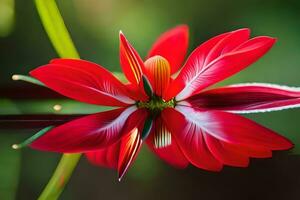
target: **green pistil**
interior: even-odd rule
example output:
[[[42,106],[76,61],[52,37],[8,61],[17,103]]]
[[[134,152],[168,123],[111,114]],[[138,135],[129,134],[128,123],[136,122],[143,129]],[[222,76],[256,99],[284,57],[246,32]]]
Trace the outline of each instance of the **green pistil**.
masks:
[[[164,101],[162,98],[158,97],[153,97],[147,102],[138,102],[137,105],[140,108],[145,108],[149,110],[154,113],[159,112],[165,109],[166,108],[171,107],[175,107],[176,103],[175,99],[173,99],[169,101]]]

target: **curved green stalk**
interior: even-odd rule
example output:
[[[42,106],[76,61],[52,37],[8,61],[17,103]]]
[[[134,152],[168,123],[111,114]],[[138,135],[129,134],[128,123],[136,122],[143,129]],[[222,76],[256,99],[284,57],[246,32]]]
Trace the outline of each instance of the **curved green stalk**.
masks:
[[[35,0],[36,7],[46,32],[54,48],[60,57],[65,58],[79,58],[79,55],[71,39],[55,1],[56,0]],[[50,180],[38,199],[39,200],[54,200],[58,199],[68,181],[72,174],[80,158],[81,154],[64,154],[61,159],[55,171]],[[29,76],[21,75],[14,75],[12,80],[20,80],[43,86],[46,86],[39,81]],[[119,79],[124,81],[124,77],[122,74],[116,73],[116,75]],[[15,145],[14,147],[20,147]]]
[[[18,74],[14,74],[12,77],[12,80],[17,81],[22,81],[27,82],[41,86],[47,87],[47,86],[43,84],[43,83],[36,79],[30,76]],[[113,72],[113,73],[117,79],[119,79],[121,82],[126,83],[127,79],[126,81],[125,75],[119,72]]]
[[[65,25],[61,15],[57,6],[55,0],[35,0],[36,7],[37,9],[43,25],[48,35],[51,42],[59,56],[63,58],[79,58],[79,55],[74,45]]]
[[[58,199],[70,177],[78,162],[80,158],[81,154],[64,154],[61,159],[53,175],[47,185],[38,199],[39,200],[54,200]]]
[[[65,58],[79,58],[79,55],[76,49],[68,32],[58,8],[56,4],[55,0],[35,0],[35,4],[43,25],[48,36],[52,44],[60,57]],[[57,199],[63,190],[79,160],[81,154],[64,154],[61,159],[52,177],[44,190],[38,199],[41,200],[53,200]]]
[[[47,132],[51,130],[54,126],[49,126],[47,127],[46,127],[39,131],[35,134],[19,144],[13,144],[12,147],[14,149],[19,149],[25,147],[29,145],[35,140],[42,136],[43,135]]]

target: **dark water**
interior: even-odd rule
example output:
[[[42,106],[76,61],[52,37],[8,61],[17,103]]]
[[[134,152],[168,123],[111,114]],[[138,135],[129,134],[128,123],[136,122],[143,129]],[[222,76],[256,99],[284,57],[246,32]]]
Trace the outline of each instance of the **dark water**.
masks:
[[[300,183],[300,157],[292,154],[290,151],[280,152],[275,152],[273,158],[267,159],[252,159],[248,168],[241,168],[225,167],[220,173],[215,173],[209,172],[190,166],[183,170],[176,169],[166,164],[157,158],[145,147],[140,154],[134,165],[122,181],[118,182],[116,172],[112,170],[93,166],[83,157],[81,159],[70,181],[60,199],[70,199],[74,200],[91,199],[150,199],[207,199],[211,200],[226,199],[252,199],[268,199],[277,200],[288,199],[295,200],[299,199],[300,193],[299,187]],[[25,139],[38,129],[35,128],[27,129],[1,129],[1,133],[6,132],[7,134],[0,135],[0,139],[9,138],[10,143],[5,143],[10,162],[0,164],[1,170],[10,173],[15,173],[13,177],[17,177],[15,189],[16,199],[25,200],[36,199],[49,179],[60,157],[60,154],[37,151],[27,148],[18,151],[10,150],[8,145]],[[14,163],[11,159],[17,156],[16,162],[19,166],[15,171],[11,171]],[[11,182],[8,177],[6,181]]]
[[[129,172],[122,182],[118,182],[116,172],[111,170],[95,167],[91,165],[83,158],[76,169],[70,182],[62,195],[61,199],[71,199],[75,200],[88,199],[176,199],[207,199],[211,200],[224,199],[235,199],[239,200],[244,199],[274,199],[278,200],[289,199],[299,200],[300,192],[299,188],[300,182],[300,160],[299,156],[293,156],[286,152],[276,153],[272,159],[253,159],[248,168],[236,168],[226,167],[221,173],[212,173],[201,170],[191,166],[184,170],[178,170],[173,168],[145,153],[140,155],[135,165]],[[22,152],[22,165],[20,173],[20,180],[17,192],[17,199],[35,199],[46,182],[55,166],[55,162],[57,155],[47,153],[35,152],[31,150],[26,150]],[[144,166],[145,163],[151,166]],[[153,162],[146,161],[150,159]]]

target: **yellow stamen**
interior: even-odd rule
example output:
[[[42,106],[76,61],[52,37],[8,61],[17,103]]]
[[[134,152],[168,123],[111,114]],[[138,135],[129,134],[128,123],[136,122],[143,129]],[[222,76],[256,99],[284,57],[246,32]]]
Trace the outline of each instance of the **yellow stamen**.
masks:
[[[169,85],[170,77],[170,67],[169,63],[166,59],[161,56],[154,56],[146,60],[145,65],[146,72],[152,85],[154,92],[157,96],[161,97],[164,92],[168,86]]]

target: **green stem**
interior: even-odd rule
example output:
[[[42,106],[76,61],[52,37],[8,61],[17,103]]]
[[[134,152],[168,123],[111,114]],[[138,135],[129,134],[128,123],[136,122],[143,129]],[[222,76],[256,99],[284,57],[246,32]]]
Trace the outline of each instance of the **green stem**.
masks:
[[[60,57],[65,58],[79,58],[79,55],[73,43],[69,33],[65,25],[62,17],[56,4],[55,0],[35,0],[35,4],[43,25],[48,36],[53,46]],[[51,179],[39,198],[39,200],[54,200],[58,198],[71,175],[80,158],[81,154],[64,154],[61,159]]]
[[[65,25],[64,21],[62,17],[55,1],[56,0],[35,0],[35,4],[43,25],[52,44],[59,56],[63,58],[79,58],[79,55],[75,47],[68,31]]]
[[[81,154],[64,154],[61,159],[52,177],[43,191],[38,200],[54,200],[58,199],[65,186],[72,174],[72,173],[76,166],[80,158]]]

